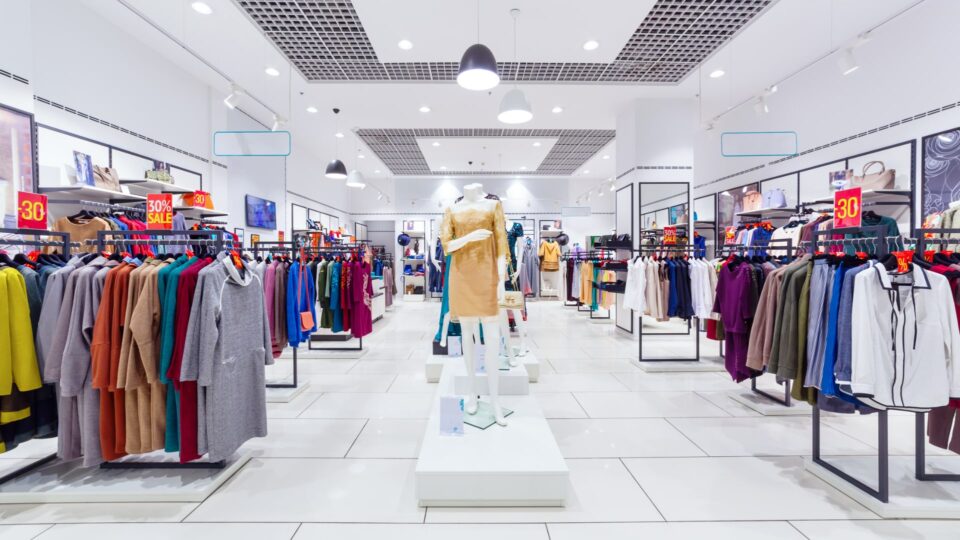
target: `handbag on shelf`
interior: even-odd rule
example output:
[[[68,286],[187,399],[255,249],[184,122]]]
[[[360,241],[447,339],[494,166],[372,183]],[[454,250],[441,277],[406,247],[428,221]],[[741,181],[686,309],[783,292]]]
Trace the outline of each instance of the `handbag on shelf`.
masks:
[[[886,169],[883,161],[872,161],[865,164],[863,168],[860,176],[853,176],[851,184],[851,187],[861,187],[862,190],[870,190],[893,189],[895,186],[895,169]],[[879,165],[881,171],[870,173],[867,172],[875,165]]]
[[[115,168],[103,167],[94,164],[94,185],[99,188],[110,190],[110,191],[121,192],[121,187],[118,174]]]

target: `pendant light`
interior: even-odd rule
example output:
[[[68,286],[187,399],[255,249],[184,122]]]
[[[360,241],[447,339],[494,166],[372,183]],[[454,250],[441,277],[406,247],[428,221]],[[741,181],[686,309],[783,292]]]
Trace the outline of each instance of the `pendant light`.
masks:
[[[469,90],[480,91],[490,90],[498,85],[500,81],[495,57],[489,48],[480,43],[480,2],[477,0],[477,43],[469,47],[464,53],[460,62],[457,78],[457,83],[462,87]]]
[[[329,162],[326,168],[325,175],[327,178],[341,180],[347,178],[347,173],[345,165],[342,161],[336,158]],[[335,121],[337,129],[339,133],[339,127],[338,116],[340,109],[334,107],[333,112],[335,116]],[[339,141],[336,144],[336,153],[339,154]]]
[[[508,124],[520,124],[528,122],[533,118],[531,107],[524,94],[519,88],[515,87],[504,96],[501,102],[498,117],[498,121]],[[520,10],[515,8],[510,11],[514,21],[514,62],[518,65],[517,38],[517,20],[520,14]]]
[[[360,172],[356,170],[352,170],[347,177],[346,182],[346,186],[352,188],[363,189],[367,186],[363,176]]]

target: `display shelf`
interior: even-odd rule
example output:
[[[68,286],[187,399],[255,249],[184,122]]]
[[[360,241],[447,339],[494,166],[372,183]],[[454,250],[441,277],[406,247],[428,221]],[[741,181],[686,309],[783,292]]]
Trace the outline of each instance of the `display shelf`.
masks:
[[[78,200],[88,200],[96,202],[107,202],[111,204],[118,204],[144,202],[148,199],[144,196],[118,192],[94,186],[76,184],[67,186],[42,186],[38,188],[38,193],[45,194],[68,194]],[[49,203],[70,204],[77,202],[74,200],[64,200],[50,199]]]
[[[200,207],[186,206],[175,206],[173,210],[187,214],[193,214],[202,217],[226,217],[230,215],[226,212],[224,212],[213,209],[208,209]]]
[[[712,220],[698,220],[694,222],[694,226],[695,228],[702,227],[711,227],[715,226],[716,222]]]
[[[797,207],[784,207],[782,208],[766,208],[749,211],[737,212],[735,216],[746,217],[771,218],[785,218],[797,212]]]
[[[187,194],[193,193],[195,190],[190,189],[172,184],[148,179],[120,179],[120,184],[128,186],[133,189],[139,189],[151,193]]]
[[[866,190],[862,191],[861,195],[863,203],[898,204],[908,204],[911,197],[911,191],[899,189],[884,189],[880,190]],[[832,194],[831,196],[802,203],[801,206],[808,205],[833,204],[834,199]]]

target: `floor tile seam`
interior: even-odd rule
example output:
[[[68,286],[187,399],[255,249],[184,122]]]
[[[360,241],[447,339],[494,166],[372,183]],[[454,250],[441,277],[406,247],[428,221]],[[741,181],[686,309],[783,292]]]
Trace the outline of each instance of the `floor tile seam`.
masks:
[[[638,487],[650,503],[655,509],[660,517],[662,521],[666,522],[667,520],[665,516],[656,503],[649,495],[641,484],[638,479],[622,459],[618,459],[618,461],[624,469],[630,476],[635,482]]]
[[[295,529],[289,540],[293,540],[296,537],[303,525],[303,522],[300,522]]]
[[[703,452],[704,456],[709,456],[711,455],[707,452],[691,438],[683,431],[667,418],[663,418],[663,420],[692,444],[701,452]]]
[[[799,535],[808,540],[811,540],[810,537],[803,533],[792,520],[787,520],[787,524],[795,530]]]
[[[567,525],[590,524],[684,524],[707,523],[788,523],[794,525],[800,523],[838,522],[847,523],[868,523],[891,522],[937,523],[954,524],[957,520],[942,518],[849,518],[825,517],[827,518],[773,519],[700,519],[651,520],[575,521],[477,521],[440,522],[394,521],[293,521],[289,520],[273,521],[245,521],[199,520],[188,522],[166,521],[112,521],[108,522],[84,521],[73,521],[22,523],[2,523],[0,526],[42,526],[46,527],[39,535],[49,532],[52,528],[62,525],[143,525],[147,526],[160,525],[178,526],[182,525],[213,524],[228,525],[233,524],[298,525],[298,529],[305,524],[385,525],[391,524],[402,525],[495,525],[499,526],[518,525]],[[496,507],[449,507],[454,511],[470,508],[498,508]],[[423,507],[423,509],[445,510],[445,507]]]
[[[357,433],[346,452],[344,453],[343,457],[344,459],[348,457],[350,452],[368,425],[369,425],[370,420],[368,417],[364,422],[360,429]]]
[[[705,401],[722,412],[729,417],[735,417],[734,415],[717,405],[711,401],[705,396],[700,393],[704,391],[694,391],[693,393],[701,399]]]
[[[300,419],[303,414],[311,407],[321,398],[327,393],[318,393],[314,399],[313,399],[291,419]],[[312,395],[311,393],[307,395]]]
[[[591,418],[590,414],[588,413],[586,409],[579,400],[574,392],[570,392],[570,394],[581,409],[583,411],[587,418]]]
[[[49,526],[45,527],[39,532],[31,537],[31,540],[35,540],[56,526],[55,524],[50,524]]]

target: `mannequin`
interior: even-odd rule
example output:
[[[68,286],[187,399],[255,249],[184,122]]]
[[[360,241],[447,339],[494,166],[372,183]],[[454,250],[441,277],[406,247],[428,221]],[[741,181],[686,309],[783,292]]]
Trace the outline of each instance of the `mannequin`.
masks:
[[[504,297],[508,253],[502,205],[498,200],[486,199],[481,184],[475,183],[464,186],[464,197],[446,209],[440,233],[445,253],[451,254],[450,285],[450,315],[458,320],[462,329],[463,353],[470,387],[476,389],[475,351],[474,342],[480,343],[479,324],[483,324],[485,346],[483,359],[487,376],[490,402],[496,423],[502,426],[508,425],[498,401],[500,332],[498,304]],[[465,411],[472,416],[479,408],[476,391],[472,391],[466,400]],[[448,322],[444,320],[444,337]]]

